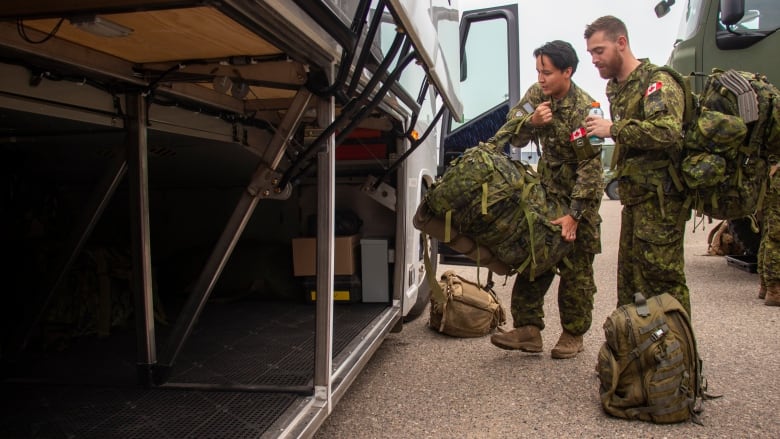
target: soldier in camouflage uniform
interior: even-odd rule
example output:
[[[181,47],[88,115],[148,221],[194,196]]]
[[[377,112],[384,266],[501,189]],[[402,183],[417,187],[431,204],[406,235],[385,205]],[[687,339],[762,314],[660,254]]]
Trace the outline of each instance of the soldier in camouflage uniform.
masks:
[[[759,299],[764,299],[767,306],[780,306],[780,173],[778,169],[777,159],[769,157],[775,164],[771,167],[767,193],[764,200],[761,241],[758,256],[758,270],[760,281]]]
[[[767,139],[764,147],[770,167],[770,172],[767,193],[763,202],[762,217],[762,232],[758,258],[758,271],[760,279],[759,299],[765,299],[765,305],[772,306],[780,306],[780,171],[780,120],[780,100],[776,97],[774,101],[775,105]]]
[[[523,145],[531,141],[543,147],[538,166],[541,181],[549,196],[560,197],[569,207],[569,213],[551,222],[561,226],[563,239],[574,244],[574,249],[564,262],[558,264],[560,279],[558,294],[558,305],[563,331],[551,354],[553,358],[574,358],[583,348],[583,335],[591,327],[594,296],[596,289],[592,265],[596,254],[601,252],[599,210],[603,187],[602,167],[600,146],[592,146],[585,135],[584,121],[593,101],[592,97],[575,85],[571,78],[578,64],[577,54],[568,42],[552,41],[534,51],[538,80],[509,113],[507,119],[516,123],[515,133],[509,142],[514,145]],[[491,336],[491,342],[500,348],[536,352],[542,352],[542,340],[540,332],[544,327],[543,299],[555,275],[552,270],[538,276],[532,281],[524,277],[516,276],[510,304],[515,330]]]
[[[634,293],[643,293],[646,297],[667,293],[675,296],[690,314],[691,308],[684,270],[683,243],[685,223],[690,216],[690,209],[684,204],[685,196],[675,183],[669,169],[679,163],[682,147],[682,123],[684,108],[684,94],[682,89],[668,73],[655,70],[655,66],[646,60],[638,60],[630,49],[626,27],[622,21],[612,16],[604,16],[589,24],[584,32],[588,51],[602,78],[609,80],[606,91],[610,104],[612,120],[588,118],[587,123],[588,134],[612,138],[616,145],[613,155],[613,165],[619,176],[619,195],[623,205],[618,260],[618,280],[617,284],[618,306],[632,302]]]

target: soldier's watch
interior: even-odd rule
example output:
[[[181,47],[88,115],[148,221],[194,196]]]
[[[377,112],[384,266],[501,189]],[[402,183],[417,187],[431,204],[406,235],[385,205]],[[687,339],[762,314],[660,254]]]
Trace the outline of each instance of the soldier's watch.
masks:
[[[583,215],[583,214],[582,210],[577,209],[573,209],[570,211],[570,215],[575,221],[579,222],[581,219]]]

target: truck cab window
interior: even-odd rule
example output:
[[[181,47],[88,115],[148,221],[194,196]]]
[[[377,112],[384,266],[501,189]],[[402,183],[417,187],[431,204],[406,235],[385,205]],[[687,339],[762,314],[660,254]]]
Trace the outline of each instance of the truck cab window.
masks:
[[[742,31],[756,31],[766,35],[775,31],[780,27],[780,13],[776,5],[776,0],[745,0],[745,12],[743,17],[732,29],[737,32]],[[718,26],[718,31],[726,31],[726,27],[719,19]]]
[[[720,15],[716,24],[717,28],[716,43],[718,48],[722,50],[740,50],[751,46],[761,41],[776,31],[780,25],[780,11],[777,7],[776,0],[746,0],[744,4],[744,15],[737,23],[728,27],[721,21]]]

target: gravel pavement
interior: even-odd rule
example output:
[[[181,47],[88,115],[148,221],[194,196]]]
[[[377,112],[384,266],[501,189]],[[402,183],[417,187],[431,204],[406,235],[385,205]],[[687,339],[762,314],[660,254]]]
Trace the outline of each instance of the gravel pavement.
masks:
[[[719,399],[704,401],[703,426],[690,423],[663,425],[611,418],[602,411],[598,393],[599,382],[595,372],[596,356],[604,339],[602,324],[615,306],[617,246],[620,217],[620,203],[605,198],[601,207],[603,252],[595,260],[597,290],[592,329],[584,336],[585,351],[571,360],[552,360],[549,353],[561,332],[556,301],[557,279],[553,284],[545,307],[547,329],[543,330],[544,353],[534,354],[501,350],[490,344],[489,338],[459,339],[438,334],[427,327],[427,312],[387,339],[314,437],[319,438],[724,438],[780,438],[780,355],[778,351],[778,326],[780,307],[767,307],[757,298],[758,276],[727,265],[723,257],[706,256],[708,232],[715,224],[695,227],[692,219],[688,224],[685,251],[687,281],[691,292],[692,316],[710,393],[724,395]],[[503,304],[508,307],[513,279],[497,279],[496,290]],[[439,266],[439,272],[451,268],[472,279],[476,278],[475,267]]]

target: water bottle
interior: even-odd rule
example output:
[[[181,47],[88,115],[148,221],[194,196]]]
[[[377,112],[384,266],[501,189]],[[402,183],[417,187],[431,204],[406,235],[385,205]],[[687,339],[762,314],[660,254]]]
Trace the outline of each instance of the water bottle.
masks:
[[[603,118],[604,114],[599,102],[592,102],[591,107],[588,114],[595,116],[599,118]],[[603,138],[591,135],[593,136],[589,136],[589,141],[591,145],[601,145],[604,143]]]

